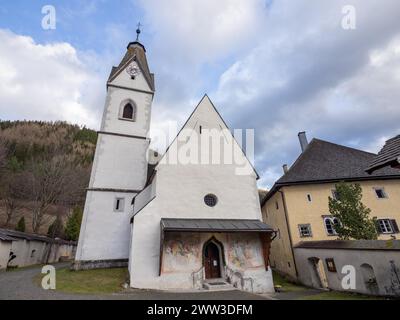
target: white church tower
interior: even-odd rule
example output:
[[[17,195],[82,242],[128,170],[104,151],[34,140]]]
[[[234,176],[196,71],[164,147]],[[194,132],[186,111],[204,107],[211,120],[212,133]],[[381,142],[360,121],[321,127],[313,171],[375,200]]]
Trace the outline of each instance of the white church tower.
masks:
[[[118,66],[112,68],[107,84],[107,94],[101,126],[98,137],[94,161],[89,185],[87,192],[82,224],[74,267],[80,269],[99,267],[125,266],[128,262],[130,241],[130,215],[132,211],[132,199],[145,187],[148,167],[147,156],[150,141],[148,137],[150,125],[152,99],[154,95],[154,76],[150,71],[147,63],[145,47],[139,42],[137,37],[136,41],[129,43],[126,54]],[[136,33],[139,37],[139,28]]]

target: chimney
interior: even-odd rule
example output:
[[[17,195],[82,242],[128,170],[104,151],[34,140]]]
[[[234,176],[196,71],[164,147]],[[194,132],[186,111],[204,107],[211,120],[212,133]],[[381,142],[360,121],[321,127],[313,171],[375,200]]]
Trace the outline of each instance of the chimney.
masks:
[[[303,132],[299,132],[298,135],[299,140],[302,152],[303,153],[306,149],[308,145],[308,141],[306,136],[306,132],[304,130]]]
[[[288,166],[289,165],[285,164],[281,167],[283,167],[283,171],[285,175],[288,171]]]

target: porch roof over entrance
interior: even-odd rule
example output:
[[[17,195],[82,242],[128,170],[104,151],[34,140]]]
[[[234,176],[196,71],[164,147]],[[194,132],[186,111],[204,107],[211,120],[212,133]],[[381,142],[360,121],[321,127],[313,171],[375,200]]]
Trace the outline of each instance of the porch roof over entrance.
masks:
[[[163,231],[167,231],[194,232],[264,232],[269,233],[274,231],[272,227],[258,220],[236,219],[189,219],[167,218],[161,218],[161,226]]]

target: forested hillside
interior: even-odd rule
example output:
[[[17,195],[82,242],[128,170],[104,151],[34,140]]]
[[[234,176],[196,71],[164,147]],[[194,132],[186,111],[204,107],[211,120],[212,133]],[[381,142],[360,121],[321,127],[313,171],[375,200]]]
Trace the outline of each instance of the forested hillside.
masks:
[[[97,136],[96,131],[62,122],[10,121],[0,121],[0,227],[13,229],[24,224],[26,231],[44,234],[48,233],[49,225],[53,223],[53,227],[49,231],[63,237],[64,228],[58,226],[60,222],[66,224],[67,217],[84,206],[85,189],[88,185],[91,167]],[[25,223],[21,222],[22,216]]]

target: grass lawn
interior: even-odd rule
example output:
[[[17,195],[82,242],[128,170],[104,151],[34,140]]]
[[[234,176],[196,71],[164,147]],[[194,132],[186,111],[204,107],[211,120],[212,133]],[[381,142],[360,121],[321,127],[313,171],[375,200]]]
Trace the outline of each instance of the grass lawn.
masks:
[[[383,298],[378,297],[374,297],[362,295],[361,294],[349,293],[333,291],[329,291],[327,292],[323,292],[315,295],[305,296],[301,297],[300,300],[382,300]]]
[[[273,276],[274,286],[278,286],[282,287],[280,288],[282,292],[287,292],[302,291],[306,289],[305,287],[294,284],[290,282],[283,277],[279,274],[275,272],[273,272]]]
[[[126,282],[128,274],[127,268],[99,269],[92,270],[72,271],[67,268],[58,269],[56,273],[56,290],[57,290],[69,293],[88,294],[106,294],[115,293],[123,290],[122,285]],[[41,285],[41,282],[43,275],[39,274],[35,279],[38,285]]]

